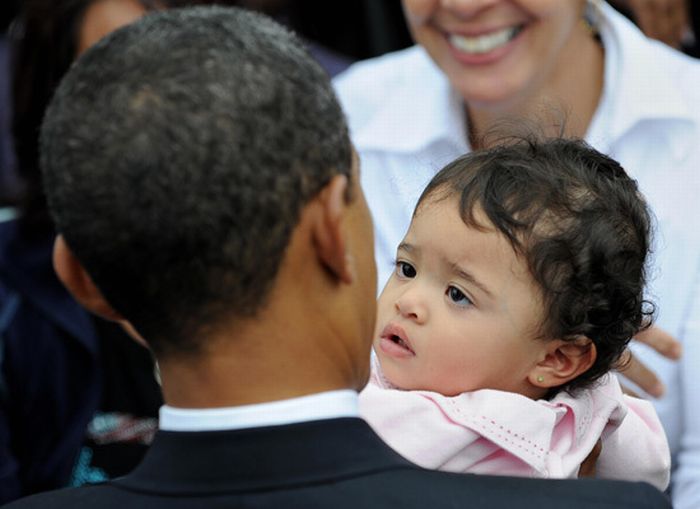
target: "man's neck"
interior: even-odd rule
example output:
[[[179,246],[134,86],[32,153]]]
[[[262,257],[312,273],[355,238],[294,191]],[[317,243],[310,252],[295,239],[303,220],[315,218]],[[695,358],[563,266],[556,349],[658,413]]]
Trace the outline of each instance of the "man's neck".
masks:
[[[226,357],[193,363],[163,362],[160,367],[164,401],[171,406],[181,408],[214,408],[240,406],[289,399],[329,391],[345,389],[358,390],[348,381],[342,380],[338,377],[325,376],[318,370],[311,368],[306,371],[298,372],[290,366],[279,364],[272,366],[270,362],[256,362],[250,359],[244,364]]]
[[[300,317],[295,328],[286,327],[284,331],[264,326],[247,327],[241,324],[232,328],[237,333],[208,339],[206,350],[196,354],[185,353],[158,359],[165,403],[171,406],[183,408],[212,408],[236,406],[288,399],[328,391],[346,389],[359,390],[366,382],[364,373],[358,374],[353,362],[344,352],[341,341],[318,319],[312,328],[304,329],[301,324],[314,322]],[[257,323],[280,323],[262,318]]]

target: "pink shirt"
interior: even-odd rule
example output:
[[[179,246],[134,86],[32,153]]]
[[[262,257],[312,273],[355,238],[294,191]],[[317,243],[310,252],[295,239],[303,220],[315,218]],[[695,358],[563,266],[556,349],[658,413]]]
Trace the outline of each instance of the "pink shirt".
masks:
[[[360,413],[387,443],[406,458],[425,468],[456,472],[550,478],[576,478],[580,466],[600,437],[602,441],[602,452],[596,464],[596,476],[602,478],[648,482],[663,491],[669,484],[670,454],[666,438],[655,411],[649,402],[624,395],[615,374],[608,374],[594,387],[578,392],[575,397],[562,392],[550,400],[533,400],[519,394],[493,390],[481,390],[448,397],[430,391],[404,391],[393,388],[377,370],[378,363],[374,362],[370,382],[360,394]]]

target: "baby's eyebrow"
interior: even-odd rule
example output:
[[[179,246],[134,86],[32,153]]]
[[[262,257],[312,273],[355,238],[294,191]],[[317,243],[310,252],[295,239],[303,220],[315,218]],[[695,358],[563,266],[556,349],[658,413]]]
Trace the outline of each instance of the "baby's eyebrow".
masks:
[[[467,281],[475,286],[479,289],[490,298],[493,299],[494,295],[489,291],[487,287],[478,280],[474,275],[469,272],[465,270],[456,263],[449,263],[450,269],[456,276]]]
[[[417,250],[417,248],[413,245],[409,243],[405,242],[401,242],[398,247],[396,251],[402,251],[400,250],[406,251],[410,253],[418,251]]]

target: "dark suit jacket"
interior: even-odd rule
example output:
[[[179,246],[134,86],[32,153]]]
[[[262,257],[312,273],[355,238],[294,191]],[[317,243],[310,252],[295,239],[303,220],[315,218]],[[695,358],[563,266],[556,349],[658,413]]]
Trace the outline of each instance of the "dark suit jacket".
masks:
[[[564,508],[568,509],[671,508],[665,497],[648,484],[607,481],[553,481],[443,473],[424,470],[409,463],[386,446],[363,420],[345,418],[280,426],[234,431],[188,433],[182,432],[159,432],[143,462],[131,475],[98,485],[39,494],[10,504],[7,509],[50,508],[98,508],[102,509],[175,508],[330,508],[334,509],[399,508],[442,509],[506,508],[531,509]]]

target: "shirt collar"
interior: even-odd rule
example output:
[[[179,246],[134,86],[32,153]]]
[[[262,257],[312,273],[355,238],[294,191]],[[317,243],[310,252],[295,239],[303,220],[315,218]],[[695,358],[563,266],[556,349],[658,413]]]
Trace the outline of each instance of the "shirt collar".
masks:
[[[364,129],[358,132],[354,141],[360,150],[389,150],[408,153],[420,151],[435,141],[448,140],[458,145],[463,153],[467,150],[465,117],[460,96],[451,87],[444,73],[438,69],[422,47],[416,46],[409,50],[410,56],[404,63],[402,83]]]
[[[667,63],[660,58],[650,57],[649,50],[657,43],[648,39],[627,19],[606,3],[601,1],[595,20],[596,26],[600,32],[606,55],[604,93],[589,132],[593,137],[602,139],[592,141],[598,146],[613,143],[639,124],[646,122],[663,122],[665,135],[674,157],[679,158],[689,149],[694,137],[695,124],[681,95],[673,92],[679,88],[670,75]]]
[[[166,431],[203,431],[230,430],[288,424],[326,419],[359,416],[357,394],[354,390],[337,390],[272,402],[231,407],[200,409],[184,409],[165,405],[160,408],[159,417],[160,429]]]
[[[649,57],[649,46],[658,43],[648,40],[629,20],[602,1],[595,20],[605,47],[606,55],[604,94],[589,132],[596,138],[596,146],[605,146],[620,138],[637,125],[648,121],[665,123],[663,130],[674,157],[681,158],[690,147],[695,136],[696,127],[681,96],[669,92],[677,89],[663,61]],[[409,153],[421,151],[433,143],[446,140],[455,145],[461,153],[469,150],[466,140],[466,121],[460,96],[450,85],[444,73],[436,67],[422,47],[410,48],[411,56],[405,60],[401,85],[366,126],[356,135],[355,142],[360,150],[387,150]]]

